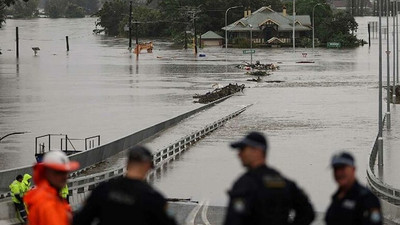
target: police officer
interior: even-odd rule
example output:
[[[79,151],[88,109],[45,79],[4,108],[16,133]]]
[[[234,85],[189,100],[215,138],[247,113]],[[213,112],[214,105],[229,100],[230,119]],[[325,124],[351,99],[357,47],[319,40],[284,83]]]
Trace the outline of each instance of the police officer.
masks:
[[[332,157],[331,164],[335,181],[338,185],[338,189],[332,197],[332,201],[325,216],[326,225],[382,225],[382,219],[381,208],[379,200],[373,193],[366,188],[360,185],[356,179],[355,171],[356,171],[353,157],[350,153],[342,152]]]
[[[102,184],[95,188],[83,207],[75,216],[73,223],[75,225],[90,225],[93,221],[97,221],[102,225],[126,224],[147,225],[175,225],[174,219],[169,216],[167,212],[167,204],[166,199],[145,182],[146,174],[153,168],[152,155],[149,150],[144,147],[134,147],[128,150],[128,156],[127,171],[124,177],[118,178]]]
[[[278,225],[293,224],[306,225],[311,223],[314,218],[314,211],[307,197],[302,190],[300,190],[294,182],[287,179],[277,171],[267,166],[265,162],[268,145],[266,140],[262,133],[255,132],[251,132],[241,140],[231,144],[232,148],[238,149],[239,153],[238,155],[244,167],[247,167],[247,172],[238,179],[229,193],[230,200],[227,214],[225,220],[225,225],[248,225],[269,224]],[[295,216],[290,218],[289,213],[295,211]]]
[[[20,219],[26,222],[27,218],[27,216],[24,203],[22,197],[23,193],[22,186],[22,181],[23,179],[22,175],[17,175],[16,179],[12,182],[9,186],[11,192],[12,200],[14,204],[15,208]]]

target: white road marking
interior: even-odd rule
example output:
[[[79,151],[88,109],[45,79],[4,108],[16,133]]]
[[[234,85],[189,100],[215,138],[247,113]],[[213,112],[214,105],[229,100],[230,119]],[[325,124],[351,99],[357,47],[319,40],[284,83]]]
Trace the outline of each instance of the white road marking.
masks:
[[[208,199],[205,203],[204,203],[201,217],[205,225],[211,225],[209,221],[208,222],[207,214],[209,203]]]
[[[194,223],[196,216],[198,213],[198,212],[204,203],[205,202],[200,202],[188,215],[185,221],[185,224],[188,225],[194,225]]]

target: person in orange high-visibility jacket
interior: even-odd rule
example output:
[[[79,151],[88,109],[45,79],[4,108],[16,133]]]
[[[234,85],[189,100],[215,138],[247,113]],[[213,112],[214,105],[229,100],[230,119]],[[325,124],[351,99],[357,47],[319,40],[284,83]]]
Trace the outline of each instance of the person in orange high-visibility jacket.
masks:
[[[72,223],[72,219],[71,208],[67,201],[60,196],[59,192],[66,184],[69,172],[71,172],[79,168],[79,163],[74,161],[70,162],[67,156],[62,151],[51,151],[46,153],[42,162],[35,164],[33,170],[33,180],[36,185],[36,187],[28,192],[23,198],[29,212],[28,217],[28,221],[29,225],[68,225]]]

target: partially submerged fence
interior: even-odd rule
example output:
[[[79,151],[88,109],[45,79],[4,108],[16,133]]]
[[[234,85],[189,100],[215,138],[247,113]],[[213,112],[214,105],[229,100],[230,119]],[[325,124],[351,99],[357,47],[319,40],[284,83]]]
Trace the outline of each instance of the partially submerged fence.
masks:
[[[195,109],[180,115],[147,128],[107,144],[85,151],[69,156],[70,159],[80,162],[81,170],[84,170],[94,165],[99,163],[112,156],[135,145],[144,140],[153,136],[166,129],[199,112],[209,108],[223,101],[232,96],[228,96],[214,102]],[[22,167],[4,170],[0,171],[0,190],[7,190],[9,185],[15,178],[19,174],[26,174],[24,173],[32,174],[32,165]],[[0,199],[8,196],[8,193],[0,194]]]
[[[153,161],[155,168],[148,176],[148,180],[150,180],[162,173],[164,164],[174,159],[198,141],[225,124],[229,120],[237,116],[252,105],[249,105],[223,118],[208,125],[201,129],[183,137],[175,142],[153,154]],[[125,166],[119,168],[86,176],[70,179],[68,183],[71,204],[75,208],[83,201],[87,194],[89,192],[100,183],[123,175],[125,171]]]

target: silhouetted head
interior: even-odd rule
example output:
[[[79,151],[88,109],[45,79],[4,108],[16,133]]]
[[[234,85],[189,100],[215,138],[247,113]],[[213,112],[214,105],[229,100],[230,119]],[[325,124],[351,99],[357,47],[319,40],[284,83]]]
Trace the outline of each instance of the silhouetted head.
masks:
[[[231,147],[239,151],[238,155],[242,163],[242,165],[250,169],[258,167],[265,164],[266,153],[268,148],[268,144],[266,138],[262,133],[256,132],[251,132],[242,139],[238,141],[231,144]]]
[[[339,188],[346,189],[350,188],[354,183],[356,179],[356,176],[355,171],[356,171],[354,158],[350,153],[346,152],[343,152],[336,154],[332,157],[331,164],[332,167],[334,171],[334,178],[337,183],[339,187]]]

